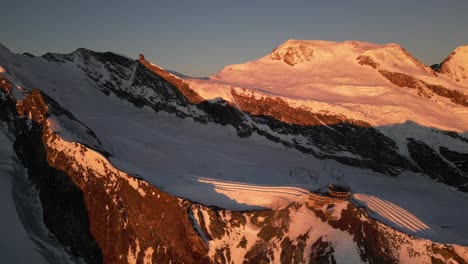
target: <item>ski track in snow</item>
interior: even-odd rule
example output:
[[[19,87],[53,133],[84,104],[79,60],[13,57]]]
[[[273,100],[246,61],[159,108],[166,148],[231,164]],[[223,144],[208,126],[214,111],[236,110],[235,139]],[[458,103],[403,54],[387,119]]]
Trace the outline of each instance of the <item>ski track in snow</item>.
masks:
[[[232,191],[241,190],[259,192],[271,193],[275,193],[294,196],[299,196],[308,195],[309,191],[302,188],[295,187],[279,186],[264,186],[248,184],[240,183],[229,181],[222,181],[213,179],[205,178],[200,178],[198,182],[210,183],[216,186],[217,189],[229,191],[232,190]]]
[[[389,221],[398,225],[404,228],[413,233],[426,232],[430,232],[430,227],[423,222],[415,216],[409,212],[397,205],[374,196],[362,194],[354,194],[354,198],[365,203],[367,207],[373,211]]]
[[[255,204],[262,207],[273,208],[277,208],[286,206],[295,201],[308,196],[310,192],[307,190],[302,188],[289,186],[266,186],[243,183],[231,181],[226,181],[207,178],[199,178],[197,182],[208,184],[214,186],[214,190],[218,193],[223,194],[236,201],[243,204]]]

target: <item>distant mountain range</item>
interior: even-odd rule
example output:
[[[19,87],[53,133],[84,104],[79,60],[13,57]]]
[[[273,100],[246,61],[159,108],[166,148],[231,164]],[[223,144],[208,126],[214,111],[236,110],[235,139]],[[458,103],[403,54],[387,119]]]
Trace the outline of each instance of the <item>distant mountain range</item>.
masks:
[[[0,227],[18,240],[11,243],[4,236],[0,252],[8,262],[85,263],[448,263],[468,263],[468,46],[459,47],[440,64],[427,67],[398,44],[380,45],[354,41],[343,42],[288,40],[263,58],[242,64],[230,65],[209,78],[195,78],[164,69],[146,60],[144,56],[134,59],[114,53],[79,49],[69,54],[48,53],[42,56],[15,54],[0,45],[1,155],[4,193],[13,193],[4,202],[5,219]],[[349,200],[338,200],[322,192],[330,182],[351,186],[353,197]],[[14,254],[21,248],[23,255]]]

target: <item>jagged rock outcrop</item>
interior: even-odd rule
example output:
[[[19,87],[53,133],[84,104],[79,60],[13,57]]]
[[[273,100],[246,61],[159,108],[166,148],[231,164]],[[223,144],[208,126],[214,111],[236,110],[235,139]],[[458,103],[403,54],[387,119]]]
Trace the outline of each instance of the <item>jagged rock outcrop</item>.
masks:
[[[299,42],[294,40],[290,40],[273,51],[270,56],[272,60],[283,60],[287,64],[291,66],[312,60],[314,55],[314,50]]]
[[[440,147],[442,156],[429,146],[423,142],[412,139],[408,139],[408,149],[412,158],[423,171],[432,178],[452,186],[458,186],[459,189],[463,191],[468,191],[468,176],[466,173],[466,168],[463,161],[459,163],[462,160],[467,156],[466,154],[454,152],[444,147]],[[446,163],[443,158],[447,158],[455,164]]]

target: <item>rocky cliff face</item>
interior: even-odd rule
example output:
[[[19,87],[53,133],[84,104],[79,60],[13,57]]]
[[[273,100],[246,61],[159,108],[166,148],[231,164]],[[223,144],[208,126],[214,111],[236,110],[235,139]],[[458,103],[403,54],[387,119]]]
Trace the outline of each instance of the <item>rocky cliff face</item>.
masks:
[[[295,42],[294,40],[291,40],[276,49],[271,53],[270,58],[273,60],[280,60],[284,61],[287,65],[293,66],[300,63],[307,62],[312,60],[314,55],[314,50],[309,48],[303,44]]]

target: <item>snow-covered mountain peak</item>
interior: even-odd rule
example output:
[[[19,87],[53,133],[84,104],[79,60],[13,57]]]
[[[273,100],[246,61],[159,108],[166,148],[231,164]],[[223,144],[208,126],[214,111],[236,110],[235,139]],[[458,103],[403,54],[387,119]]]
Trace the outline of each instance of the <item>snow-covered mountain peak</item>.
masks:
[[[353,41],[338,42],[311,40],[288,40],[279,46],[270,54],[257,60],[241,64],[227,66],[211,78],[212,81],[249,88],[260,89],[280,94],[284,94],[302,97],[307,93],[322,88],[326,88],[326,94],[330,92],[330,87],[337,88],[339,93],[345,92],[349,96],[349,89],[340,89],[344,87],[372,87],[372,95],[385,93],[380,87],[388,86],[388,80],[378,71],[401,72],[430,78],[433,74],[432,70],[416,59],[407,51],[399,45],[394,43],[382,44],[374,44],[365,42]],[[358,96],[370,94],[359,92]],[[352,95],[357,95],[353,91]]]
[[[405,72],[426,75],[433,75],[432,70],[414,57],[406,50],[398,44],[393,43],[379,44],[357,41],[349,41],[339,42],[316,40],[301,40],[291,39],[281,44],[265,57],[246,63],[227,66],[212,78],[226,79],[227,75],[231,77],[245,71],[264,71],[274,75],[274,72],[288,73],[289,76],[292,73],[310,74],[312,70],[318,78],[317,71],[328,71],[333,70],[333,75],[349,73],[354,66],[362,74],[368,75],[369,73],[361,66],[366,65],[378,70],[385,70],[395,72]]]
[[[398,72],[417,73],[430,73],[432,72],[428,66],[421,62],[412,55],[405,49],[398,44],[391,43],[385,45],[364,51],[360,56],[365,56],[370,58],[380,66],[382,66],[377,68]]]
[[[468,45],[464,45],[466,46],[461,46],[456,48],[442,63],[437,70],[463,86],[468,86]]]
[[[222,98],[228,101],[235,101],[232,97],[231,88],[246,89],[257,92],[266,97],[281,97],[292,104],[330,111],[347,116],[351,116],[378,126],[390,126],[410,121],[424,126],[454,131],[467,131],[468,125],[465,118],[452,118],[455,113],[465,117],[467,113],[466,85],[456,84],[452,81],[440,77],[431,69],[415,58],[400,45],[392,43],[381,45],[355,41],[338,42],[298,40],[288,40],[266,56],[250,62],[227,66],[208,80],[186,80],[204,99]],[[284,62],[287,58],[297,64]]]
[[[382,44],[378,44],[370,43],[362,41],[349,40],[341,42],[330,41],[322,40],[304,40],[290,39],[285,42],[279,45],[277,49],[280,50],[290,48],[294,48],[299,46],[303,46],[307,47],[311,49],[318,49],[327,50],[335,52],[341,51],[344,52],[360,52],[371,49],[375,49],[385,47],[400,47],[399,45],[394,43]]]
[[[397,51],[401,52],[402,48],[398,44],[392,43],[382,45],[357,41],[349,41],[339,42],[316,40],[301,40],[291,39],[283,43],[273,50],[269,57],[274,61],[282,61],[291,66],[306,63],[323,63],[332,62],[338,60],[343,60],[344,57],[351,57],[353,58],[367,51],[373,50],[386,51],[392,53]]]
[[[466,54],[468,54],[468,45],[462,45],[464,46],[460,46],[455,49],[454,52],[458,52]]]

